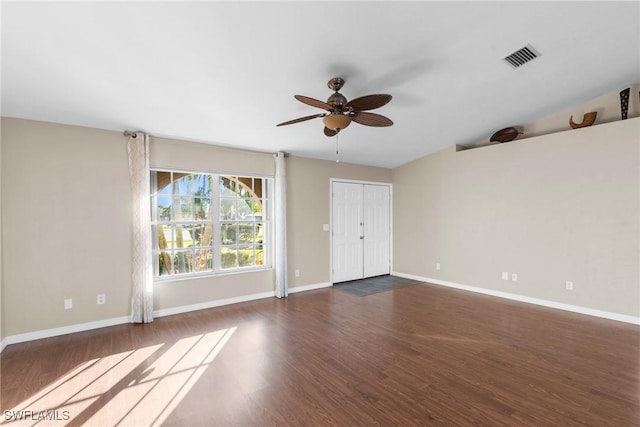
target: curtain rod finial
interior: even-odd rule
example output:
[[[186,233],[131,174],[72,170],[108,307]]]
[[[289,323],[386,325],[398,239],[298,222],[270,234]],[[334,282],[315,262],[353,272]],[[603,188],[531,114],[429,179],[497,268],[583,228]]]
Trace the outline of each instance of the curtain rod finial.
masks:
[[[136,138],[138,133],[143,133],[144,135],[144,132],[139,130],[137,131],[133,131],[125,130],[123,134],[124,134],[124,136]]]

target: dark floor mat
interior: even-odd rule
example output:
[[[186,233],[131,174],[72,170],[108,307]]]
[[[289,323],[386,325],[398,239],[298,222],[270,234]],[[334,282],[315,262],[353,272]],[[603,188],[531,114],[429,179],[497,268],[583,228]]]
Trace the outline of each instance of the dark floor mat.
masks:
[[[358,280],[339,283],[335,284],[333,288],[359,296],[365,296],[377,293],[392,290],[421,283],[423,283],[415,280],[402,278],[395,276],[385,275],[387,276],[380,276]]]

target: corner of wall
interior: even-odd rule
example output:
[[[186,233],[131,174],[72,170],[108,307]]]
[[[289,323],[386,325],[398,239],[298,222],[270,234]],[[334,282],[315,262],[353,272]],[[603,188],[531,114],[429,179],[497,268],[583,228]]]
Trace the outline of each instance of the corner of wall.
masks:
[[[2,246],[3,226],[2,203],[3,194],[2,190],[3,186],[2,174],[3,176],[2,159],[2,120],[0,117],[0,353],[6,347],[4,313],[4,291],[3,268],[3,261],[2,263],[3,255]]]

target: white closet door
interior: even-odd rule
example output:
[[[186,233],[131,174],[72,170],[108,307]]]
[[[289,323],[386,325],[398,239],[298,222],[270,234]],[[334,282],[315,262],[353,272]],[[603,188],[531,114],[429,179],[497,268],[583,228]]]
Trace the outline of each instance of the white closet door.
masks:
[[[334,182],[332,190],[333,198],[333,282],[339,282],[358,279],[363,277],[363,259],[362,230],[362,212],[363,188],[361,184],[356,184],[340,182]]]
[[[341,182],[333,182],[332,189],[332,249],[333,283],[341,282],[390,273],[390,186]]]
[[[364,277],[368,277],[389,274],[390,272],[390,194],[388,186],[374,185],[364,185],[363,202],[363,227],[364,231],[363,248],[363,263]]]

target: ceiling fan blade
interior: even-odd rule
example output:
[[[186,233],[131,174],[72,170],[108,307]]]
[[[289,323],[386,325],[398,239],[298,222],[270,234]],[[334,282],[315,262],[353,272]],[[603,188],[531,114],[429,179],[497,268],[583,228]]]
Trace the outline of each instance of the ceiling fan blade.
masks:
[[[368,126],[380,127],[384,127],[393,125],[393,121],[386,117],[382,115],[373,113],[365,112],[357,112],[352,116],[352,120],[357,123]]]
[[[325,126],[324,129],[324,134],[329,137],[335,136],[339,131],[334,130],[330,129]]]
[[[310,115],[312,116],[307,116],[295,119],[278,124],[275,126],[280,126],[293,124],[309,120],[316,118],[325,116],[327,114],[323,113],[319,113],[321,114]]]
[[[392,96],[387,94],[373,94],[356,98],[348,102],[345,106],[345,108],[351,107],[355,111],[363,111],[375,109],[383,106],[387,104],[392,98]]]
[[[333,109],[330,105],[322,101],[312,98],[300,95],[294,95],[295,98],[299,101],[311,106],[327,110],[328,111],[332,111]]]

